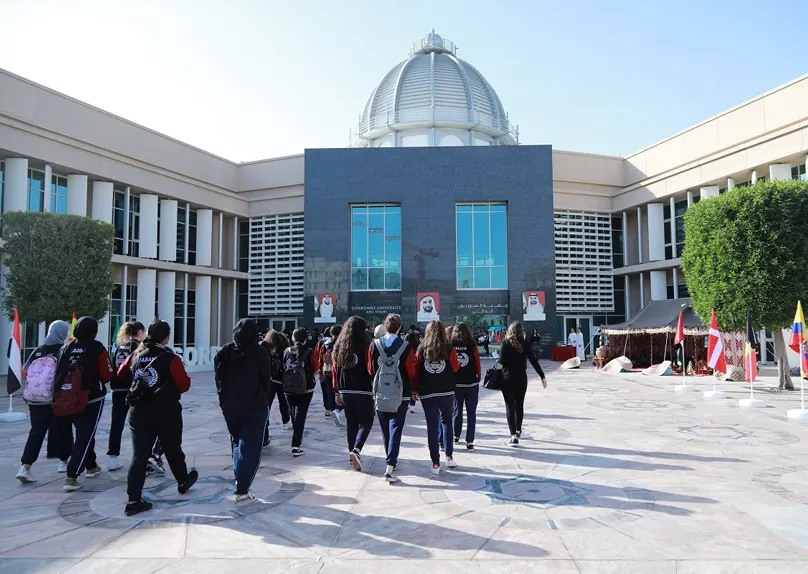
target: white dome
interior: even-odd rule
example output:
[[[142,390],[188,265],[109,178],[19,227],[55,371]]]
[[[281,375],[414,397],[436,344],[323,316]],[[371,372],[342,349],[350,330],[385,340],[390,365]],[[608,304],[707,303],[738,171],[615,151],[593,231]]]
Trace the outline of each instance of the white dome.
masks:
[[[381,147],[459,145],[512,145],[518,143],[518,131],[508,122],[508,117],[496,92],[480,73],[467,62],[457,58],[454,44],[433,32],[414,45],[411,56],[388,72],[369,98],[359,123],[357,140],[353,142],[354,147],[366,146]]]

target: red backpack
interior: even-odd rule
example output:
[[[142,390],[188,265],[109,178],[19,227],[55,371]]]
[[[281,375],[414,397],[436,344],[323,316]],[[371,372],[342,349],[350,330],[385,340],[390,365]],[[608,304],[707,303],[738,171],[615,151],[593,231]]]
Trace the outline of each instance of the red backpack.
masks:
[[[55,416],[70,416],[82,413],[85,409],[88,402],[90,391],[83,388],[84,370],[82,366],[81,358],[75,358],[71,357],[66,371],[64,375],[58,378],[54,390],[52,409]]]

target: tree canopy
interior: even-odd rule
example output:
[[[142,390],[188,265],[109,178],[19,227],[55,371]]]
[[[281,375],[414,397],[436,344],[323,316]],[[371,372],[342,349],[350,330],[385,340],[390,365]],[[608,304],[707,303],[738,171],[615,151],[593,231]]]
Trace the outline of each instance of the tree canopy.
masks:
[[[44,322],[59,319],[67,320],[75,310],[77,316],[90,316],[100,320],[108,313],[110,296],[113,286],[113,266],[111,262],[115,228],[110,224],[79,216],[32,212],[9,212],[2,216],[3,236],[8,257],[6,261],[9,270],[6,277],[3,307],[8,317],[12,316],[14,306],[18,308],[21,320],[28,322]]]
[[[765,181],[749,187],[737,188],[716,198],[705,200],[691,207],[685,215],[685,247],[681,262],[694,310],[707,322],[712,308],[716,309],[722,330],[744,330],[747,310],[751,311],[756,324],[771,330],[784,329],[793,321],[797,300],[808,301],[808,183],[795,181]]]

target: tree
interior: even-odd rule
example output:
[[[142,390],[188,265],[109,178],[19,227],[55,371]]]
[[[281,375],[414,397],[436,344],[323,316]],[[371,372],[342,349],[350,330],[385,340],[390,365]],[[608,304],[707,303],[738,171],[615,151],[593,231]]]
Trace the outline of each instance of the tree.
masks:
[[[715,307],[722,330],[745,331],[747,309],[751,312],[756,325],[773,331],[780,387],[793,390],[782,329],[791,324],[798,299],[808,302],[808,235],[805,231],[808,220],[808,183],[793,181],[766,181],[749,187],[737,188],[718,197],[704,200],[690,208],[685,215],[685,248],[682,257],[682,265],[695,312],[706,322]]]
[[[113,266],[111,262],[115,228],[110,224],[79,216],[31,212],[9,212],[2,216],[3,236],[8,257],[6,261],[8,268],[3,304],[6,313],[10,318],[16,305],[22,321],[38,323],[59,319],[68,320],[73,312],[78,316],[90,316],[100,320],[108,313],[110,296],[113,286]]]

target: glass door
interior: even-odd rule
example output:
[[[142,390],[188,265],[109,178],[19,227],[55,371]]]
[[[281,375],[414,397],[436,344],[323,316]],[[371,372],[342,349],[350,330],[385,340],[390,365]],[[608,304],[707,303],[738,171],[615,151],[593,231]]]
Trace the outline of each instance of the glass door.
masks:
[[[583,335],[586,356],[594,353],[593,347],[595,344],[591,341],[593,340],[592,329],[592,316],[564,316],[565,334],[565,342],[569,340],[570,330],[580,328]]]

